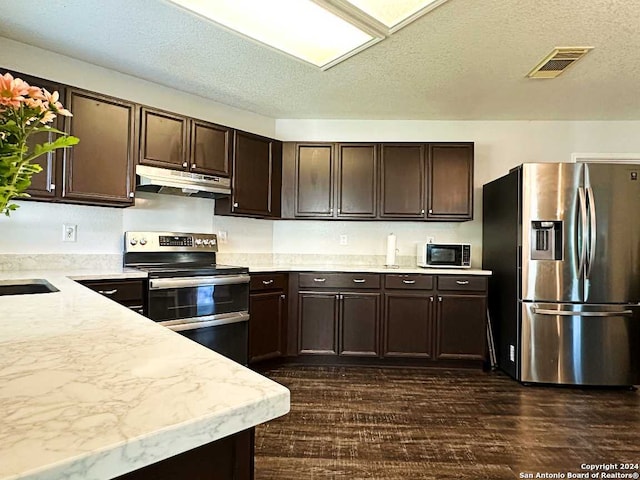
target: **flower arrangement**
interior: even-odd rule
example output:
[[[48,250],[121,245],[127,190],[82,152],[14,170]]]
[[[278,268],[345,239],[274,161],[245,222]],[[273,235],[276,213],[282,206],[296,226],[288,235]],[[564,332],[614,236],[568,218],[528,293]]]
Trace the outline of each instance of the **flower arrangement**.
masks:
[[[50,125],[57,115],[71,116],[71,112],[65,109],[59,101],[59,92],[50,93],[46,89],[32,86],[19,78],[15,78],[9,73],[0,76],[0,212],[8,216],[19,206],[10,203],[13,199],[30,196],[24,191],[31,185],[31,176],[43,170],[39,165],[30,163],[36,158],[57,149],[69,147],[78,143],[79,139],[54,128]],[[31,150],[27,142],[30,136],[40,132],[51,132],[60,136],[54,141],[35,145]]]

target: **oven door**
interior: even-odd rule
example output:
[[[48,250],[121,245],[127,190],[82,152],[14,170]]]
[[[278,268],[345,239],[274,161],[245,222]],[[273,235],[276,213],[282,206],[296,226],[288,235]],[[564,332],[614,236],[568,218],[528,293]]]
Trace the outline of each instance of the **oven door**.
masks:
[[[247,364],[249,283],[250,279],[249,275],[221,275],[217,276],[203,276],[149,279],[149,318],[185,336],[242,364]]]

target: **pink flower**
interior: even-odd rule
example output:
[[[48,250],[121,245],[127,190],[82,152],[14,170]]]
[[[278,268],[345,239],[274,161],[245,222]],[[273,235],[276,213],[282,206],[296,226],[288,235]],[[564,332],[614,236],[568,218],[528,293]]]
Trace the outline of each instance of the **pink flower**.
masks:
[[[69,110],[63,108],[63,105],[58,101],[59,97],[59,94],[56,90],[52,93],[48,92],[47,90],[43,88],[43,94],[45,98],[49,105],[49,108],[55,113],[65,116],[73,116]]]
[[[56,115],[51,111],[46,111],[43,115],[41,119],[40,118],[40,123],[45,124],[49,123],[53,120],[55,119]]]
[[[2,105],[14,108],[19,108],[21,103],[24,99],[24,95],[29,94],[29,85],[21,79],[14,79],[10,73],[6,73],[5,75],[0,76],[0,105]]]

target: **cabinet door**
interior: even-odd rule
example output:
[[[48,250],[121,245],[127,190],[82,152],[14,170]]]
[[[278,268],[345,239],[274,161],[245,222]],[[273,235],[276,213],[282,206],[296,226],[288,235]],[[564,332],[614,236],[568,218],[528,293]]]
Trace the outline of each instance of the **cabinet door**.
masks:
[[[337,355],[337,343],[338,293],[330,293],[304,292],[298,294],[298,311],[299,331],[298,353],[303,354]]]
[[[339,354],[347,356],[362,356],[375,357],[379,356],[379,328],[380,318],[379,311],[380,293],[345,293],[340,295],[340,308],[339,319],[340,331]]]
[[[63,152],[58,150],[50,152],[35,159],[30,163],[39,165],[43,168],[41,172],[32,176],[30,187],[27,189],[27,193],[35,198],[48,199],[55,197],[56,193],[58,158],[60,158]],[[31,85],[45,88],[50,92],[58,91],[61,99],[65,99],[65,92],[63,86],[49,81],[20,74],[14,73],[14,77],[22,79]],[[28,141],[29,150],[32,151],[35,145],[54,141],[58,136],[51,133],[42,132],[31,135]],[[64,117],[58,115],[51,125],[54,128],[61,130],[64,128]]]
[[[338,161],[337,176],[338,180],[337,191],[337,217],[375,218],[377,211],[377,149],[375,144],[339,144],[337,148],[338,154]]]
[[[424,206],[425,182],[424,145],[404,145],[382,144],[381,149],[381,196],[380,217],[412,218],[424,218],[425,214]]]
[[[319,144],[309,145],[301,144],[297,146],[295,169],[296,173],[295,186],[295,217],[333,217],[333,144]]]
[[[270,292],[252,293],[250,299],[249,342],[249,359],[250,363],[282,356],[284,347],[283,338],[283,322],[286,297],[283,291],[279,290]]]
[[[80,142],[73,147],[64,151],[64,190],[62,194],[64,198],[92,203],[117,204],[129,205],[133,203],[134,179],[135,131],[135,105],[124,101],[80,90],[70,89],[67,95],[67,106],[73,113],[73,117],[67,117],[66,129],[68,133],[79,138]]]
[[[236,131],[234,142],[233,184],[231,212],[262,216],[279,216],[280,210],[281,158],[281,142],[244,132]]]
[[[469,220],[473,218],[473,144],[429,144],[428,164],[429,176],[428,205],[427,218],[446,220]]]
[[[197,120],[191,120],[190,155],[190,169],[195,172],[204,174],[221,176],[226,177],[230,177],[230,158],[232,129],[225,127]]]
[[[141,126],[140,163],[147,165],[183,170],[188,167],[187,158],[187,138],[188,118],[165,112],[141,108]]]
[[[486,355],[486,295],[438,295],[437,336],[437,359],[455,359],[484,360]]]
[[[429,359],[433,357],[433,327],[432,316],[434,297],[431,293],[408,293],[400,292],[396,293],[386,292],[385,297],[385,306],[383,348],[383,357],[402,357],[425,358]]]

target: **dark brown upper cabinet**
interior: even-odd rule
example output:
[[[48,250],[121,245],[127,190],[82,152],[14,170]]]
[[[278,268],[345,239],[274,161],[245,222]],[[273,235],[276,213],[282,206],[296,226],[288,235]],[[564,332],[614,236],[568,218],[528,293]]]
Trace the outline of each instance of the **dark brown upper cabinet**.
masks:
[[[231,197],[216,199],[215,213],[223,215],[229,214],[262,218],[280,217],[282,162],[282,142],[241,131],[235,131],[234,137],[232,191]]]
[[[76,146],[64,150],[63,172],[64,180],[63,198],[83,203],[95,203],[125,206],[131,205],[134,200],[134,172],[136,137],[136,106],[132,103],[86,91],[69,88],[66,97],[66,106],[74,115],[65,119],[65,131],[81,140]]]
[[[191,170],[197,173],[219,175],[217,176],[229,177],[231,173],[230,166],[230,152],[232,136],[232,129],[230,128],[197,120],[190,120],[190,129],[191,135],[189,161]]]
[[[142,107],[141,115],[140,163],[152,166],[179,169],[188,169],[189,165],[187,157],[187,141],[188,119],[182,116]]]
[[[185,170],[203,174],[230,177],[230,164],[232,132],[230,128],[158,110],[142,107],[141,112],[141,133],[139,162],[146,165],[181,170]]]
[[[429,181],[427,218],[437,220],[469,220],[473,218],[473,170],[474,148],[473,143],[463,143],[459,144],[447,143],[433,143],[428,145],[428,175]]]
[[[375,144],[337,144],[337,161],[338,165],[337,172],[338,183],[337,188],[337,217],[370,218],[375,218],[377,213],[377,154],[378,150]]]
[[[421,219],[425,217],[425,204],[424,200],[425,190],[425,149],[423,144],[382,144],[381,149],[381,189],[380,216],[384,218],[394,218]]]
[[[334,167],[334,144],[298,144],[296,148],[295,167],[295,191],[294,195],[295,217],[332,217],[334,213],[334,191],[333,187]]]

